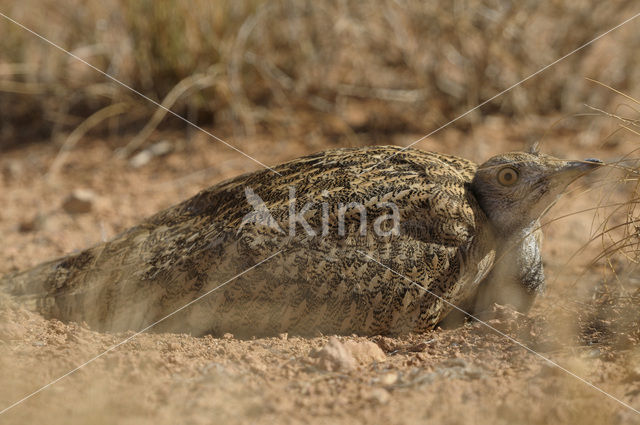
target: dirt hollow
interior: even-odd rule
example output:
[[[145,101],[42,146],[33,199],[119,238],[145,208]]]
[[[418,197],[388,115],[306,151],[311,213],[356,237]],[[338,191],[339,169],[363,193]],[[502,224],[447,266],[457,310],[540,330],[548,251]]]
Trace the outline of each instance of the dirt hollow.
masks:
[[[172,334],[108,334],[95,332],[81,323],[65,323],[45,319],[7,298],[0,299],[0,409],[4,409],[91,359],[98,358],[0,415],[0,423],[15,424],[38,423],[202,424],[207,423],[425,423],[468,424],[557,423],[576,424],[640,423],[639,414],[566,372],[570,371],[630,406],[640,409],[640,353],[633,338],[625,347],[586,342],[580,336],[580,316],[591,289],[603,280],[602,267],[585,267],[598,245],[571,259],[571,255],[587,241],[594,215],[586,212],[547,225],[544,251],[549,290],[526,317],[499,305],[486,320],[495,330],[474,321],[458,328],[392,338],[318,335],[312,339],[283,334],[278,337],[242,340],[230,335],[219,338]],[[84,141],[70,153],[57,173],[46,175],[59,150],[49,143],[3,154],[0,160],[0,275],[106,240],[145,217],[223,179],[255,169],[259,166],[223,147],[196,135],[187,143],[183,134],[166,134],[173,150],[137,168],[114,156],[114,141]],[[490,120],[469,134],[445,131],[418,146],[423,149],[453,153],[480,161],[497,152],[523,148],[529,129],[526,123],[506,127]],[[592,143],[577,143],[577,135],[550,133],[542,149],[557,156],[616,158],[631,148],[622,142],[601,146],[594,137]],[[327,147],[262,140],[235,140],[235,145],[269,165]],[[573,190],[554,209],[551,218],[594,205],[599,191]],[[96,193],[89,212],[70,214],[61,206],[74,189],[88,189]],[[598,175],[583,181],[584,187],[597,187]],[[501,334],[508,335],[540,354],[534,354]],[[541,356],[550,359],[568,371],[546,362]],[[414,135],[394,142],[407,143]],[[528,124],[540,128],[540,121]]]

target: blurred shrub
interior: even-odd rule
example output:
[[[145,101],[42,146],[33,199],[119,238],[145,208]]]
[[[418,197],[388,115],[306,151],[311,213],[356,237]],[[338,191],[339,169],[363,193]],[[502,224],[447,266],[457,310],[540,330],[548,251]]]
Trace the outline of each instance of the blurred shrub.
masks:
[[[578,0],[571,2],[526,0],[520,1],[460,0],[439,3],[410,0],[355,1],[167,0],[73,0],[65,2],[24,0],[20,2],[0,0],[1,11],[159,103],[182,81],[169,103],[173,110],[202,125],[214,125],[218,135],[268,133],[278,137],[302,137],[310,131],[328,140],[365,134],[369,144],[394,133],[424,133],[461,114],[638,12],[635,1],[609,2]],[[155,106],[1,17],[0,22],[0,147],[66,133],[101,108],[124,101],[127,113],[106,119],[100,129],[114,133],[139,130],[155,111]],[[490,112],[512,116],[576,111],[583,102],[603,106],[613,94],[596,89],[582,77],[598,79],[635,96],[633,82],[640,81],[640,34],[634,21],[489,104],[460,123],[461,129]],[[174,118],[164,118],[163,126],[184,125]]]

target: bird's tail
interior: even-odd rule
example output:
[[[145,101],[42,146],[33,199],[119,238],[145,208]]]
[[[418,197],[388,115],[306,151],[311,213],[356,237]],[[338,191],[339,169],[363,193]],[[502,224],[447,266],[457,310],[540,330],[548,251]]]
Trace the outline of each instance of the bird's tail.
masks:
[[[51,304],[53,300],[50,296],[50,289],[47,288],[47,284],[61,260],[58,259],[42,263],[24,271],[10,274],[0,277],[0,293],[4,294],[17,301],[24,307],[33,311],[43,312],[47,304]],[[46,302],[49,298],[49,303]]]
[[[111,241],[97,245],[91,248],[40,264],[24,271],[9,275],[0,278],[0,295],[5,294],[22,307],[42,315],[46,318],[54,318],[64,321],[85,322],[96,329],[122,330],[137,329],[151,317],[157,301],[162,294],[153,284],[142,285],[140,276],[144,263],[140,253],[139,244],[144,242],[144,231],[135,233],[130,231],[117,237]],[[143,235],[132,242],[131,238]]]

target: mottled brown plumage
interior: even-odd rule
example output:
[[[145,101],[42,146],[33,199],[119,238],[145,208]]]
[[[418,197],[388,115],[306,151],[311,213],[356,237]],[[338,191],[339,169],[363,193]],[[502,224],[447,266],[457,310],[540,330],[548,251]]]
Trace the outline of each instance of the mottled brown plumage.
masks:
[[[496,157],[481,166],[454,156],[390,147],[327,150],[274,167],[279,176],[266,169],[220,183],[179,204],[157,214],[107,242],[3,279],[2,287],[47,316],[72,321],[84,321],[96,328],[106,330],[142,329],[277,252],[274,257],[229,282],[158,325],[157,330],[215,334],[264,335],[288,332],[307,334],[316,332],[373,334],[430,330],[452,310],[447,303],[365,257],[362,251],[453,304],[471,309],[499,299],[503,287],[526,300],[514,302],[525,309],[544,283],[539,252],[539,232],[533,231],[539,216],[575,176],[595,164],[580,165],[537,154],[517,153]],[[519,180],[502,186],[496,174],[508,166],[517,174],[498,177]],[[291,230],[289,217],[304,210],[308,228],[296,222]],[[348,203],[359,203],[367,212],[366,226],[361,229],[361,211]],[[394,231],[391,216],[395,211],[390,202],[397,208],[399,226]],[[290,189],[295,188],[295,211],[291,210]],[[338,224],[344,216],[344,229]]]

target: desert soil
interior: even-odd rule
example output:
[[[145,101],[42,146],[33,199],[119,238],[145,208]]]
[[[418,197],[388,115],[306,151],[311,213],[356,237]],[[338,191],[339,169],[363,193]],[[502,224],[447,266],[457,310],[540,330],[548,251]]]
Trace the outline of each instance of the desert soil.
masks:
[[[438,329],[422,334],[365,337],[320,335],[309,339],[285,334],[270,338],[242,340],[228,334],[221,338],[147,332],[139,335],[98,333],[83,324],[46,320],[8,297],[0,298],[0,410],[80,367],[0,415],[0,423],[120,423],[124,424],[277,423],[436,423],[451,424],[572,423],[599,424],[640,422],[640,416],[623,403],[640,410],[640,353],[633,335],[617,335],[629,344],[607,344],[582,337],[583,313],[594,288],[605,279],[603,263],[588,265],[601,247],[596,242],[572,257],[588,240],[599,218],[591,211],[556,220],[546,226],[544,252],[548,283],[547,293],[526,317],[500,305],[485,317],[488,325],[472,321],[456,329]],[[151,214],[224,179],[256,169],[260,166],[202,135],[163,134],[172,151],[137,168],[116,155],[116,145],[127,141],[84,140],[69,153],[58,172],[48,173],[60,149],[52,144],[36,144],[0,156],[0,274],[22,269],[109,238]],[[553,124],[555,118],[510,123],[492,118],[467,133],[448,129],[419,144],[419,148],[457,154],[479,162],[500,151],[521,149],[544,134],[542,150],[562,157],[616,159],[633,149],[635,140],[620,135],[602,144],[602,134],[587,134]],[[268,165],[337,145],[241,138],[232,140],[236,146]],[[602,186],[611,180],[606,169],[583,180],[558,203],[546,220],[594,206],[603,198]],[[89,212],[71,215],[63,207],[65,199],[77,188],[96,193]],[[625,200],[625,187],[611,183],[605,193]],[[388,142],[404,145],[422,135],[407,135]]]

